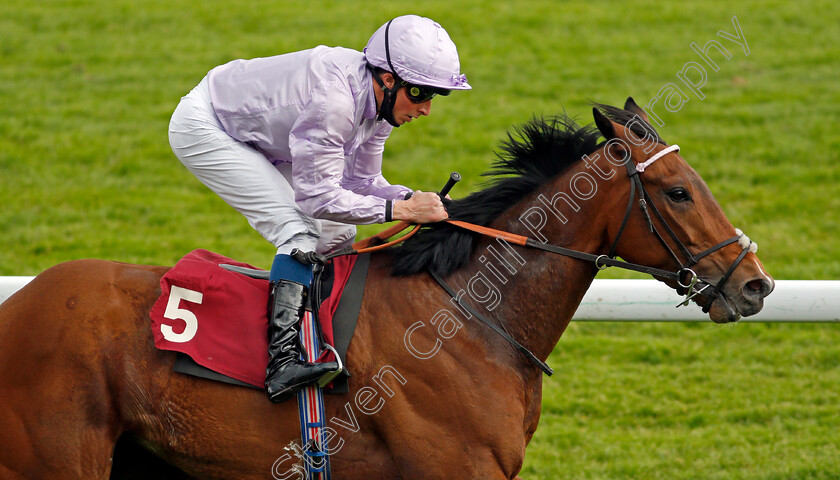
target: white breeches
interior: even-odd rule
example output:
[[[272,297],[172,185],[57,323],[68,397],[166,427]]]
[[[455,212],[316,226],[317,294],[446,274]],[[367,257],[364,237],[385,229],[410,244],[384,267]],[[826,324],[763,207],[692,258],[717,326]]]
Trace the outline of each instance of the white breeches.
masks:
[[[182,98],[171,119],[169,130],[170,145],[177,158],[202,182],[231,206],[245,216],[250,225],[277,248],[277,253],[289,254],[293,248],[324,253],[349,245],[355,239],[356,226],[325,220],[317,220],[307,215],[296,205],[291,180],[291,163],[278,163],[276,167],[261,153],[249,145],[235,140],[224,131],[212,108],[207,77],[189,93]]]

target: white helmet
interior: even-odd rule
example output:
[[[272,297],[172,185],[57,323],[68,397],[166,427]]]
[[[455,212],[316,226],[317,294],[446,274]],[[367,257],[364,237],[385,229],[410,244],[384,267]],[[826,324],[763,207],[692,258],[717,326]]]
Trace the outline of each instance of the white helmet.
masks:
[[[371,36],[364,51],[367,62],[373,66],[389,71],[408,83],[437,88],[443,90],[467,90],[471,89],[464,74],[460,73],[460,63],[456,47],[445,30],[431,19],[414,15],[406,15],[395,18],[383,25]]]

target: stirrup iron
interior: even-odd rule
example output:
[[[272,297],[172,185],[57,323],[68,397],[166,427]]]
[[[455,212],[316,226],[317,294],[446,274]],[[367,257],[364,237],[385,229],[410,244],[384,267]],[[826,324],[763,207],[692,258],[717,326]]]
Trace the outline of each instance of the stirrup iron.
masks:
[[[323,388],[327,385],[340,374],[344,371],[344,366],[340,356],[333,346],[332,346],[324,342],[324,349],[331,351],[335,355],[338,366],[336,370],[327,373],[322,376],[317,382],[318,388]]]

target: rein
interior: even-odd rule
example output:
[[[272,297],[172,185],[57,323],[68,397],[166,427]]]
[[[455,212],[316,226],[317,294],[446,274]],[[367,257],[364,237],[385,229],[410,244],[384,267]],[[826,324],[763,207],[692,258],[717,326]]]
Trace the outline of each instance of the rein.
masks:
[[[736,235],[713,246],[695,255],[685,246],[667,222],[644,187],[640,175],[650,165],[667,154],[679,151],[679,145],[671,145],[658,152],[644,162],[635,165],[629,157],[624,164],[630,179],[630,194],[622,223],[608,254],[592,254],[538,241],[528,237],[462,221],[449,219],[443,221],[469,231],[525,247],[592,262],[598,270],[614,267],[630,270],[673,281],[685,292],[686,298],[676,307],[685,306],[698,294],[711,299],[702,310],[707,314],[712,303],[737,267],[749,252],[757,252],[757,244],[753,242],[740,230],[736,228]],[[651,231],[680,268],[676,272],[615,259],[616,249],[631,215],[634,203],[638,203]],[[408,221],[400,223],[375,235],[336,252],[326,255],[327,259],[343,255],[356,255],[385,249],[405,241],[417,232],[421,225],[415,225],[409,233],[391,242],[384,241],[412,226]],[[743,249],[718,282],[714,285],[700,278],[691,268],[708,255],[737,242]],[[503,328],[492,323],[474,309],[462,302],[462,300],[440,275],[429,269],[431,275],[442,288],[466,310],[501,336],[550,377],[554,371],[530,351],[510,336]],[[667,234],[687,260],[683,263],[653,223],[649,211],[649,207],[663,226]]]

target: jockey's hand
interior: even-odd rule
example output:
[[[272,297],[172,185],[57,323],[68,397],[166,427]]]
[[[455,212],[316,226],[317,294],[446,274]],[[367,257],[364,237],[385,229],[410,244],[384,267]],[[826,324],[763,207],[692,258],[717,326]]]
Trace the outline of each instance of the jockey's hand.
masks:
[[[448,218],[448,214],[438,194],[433,192],[423,192],[418,190],[407,200],[395,201],[393,205],[393,219],[417,224],[438,222]]]

